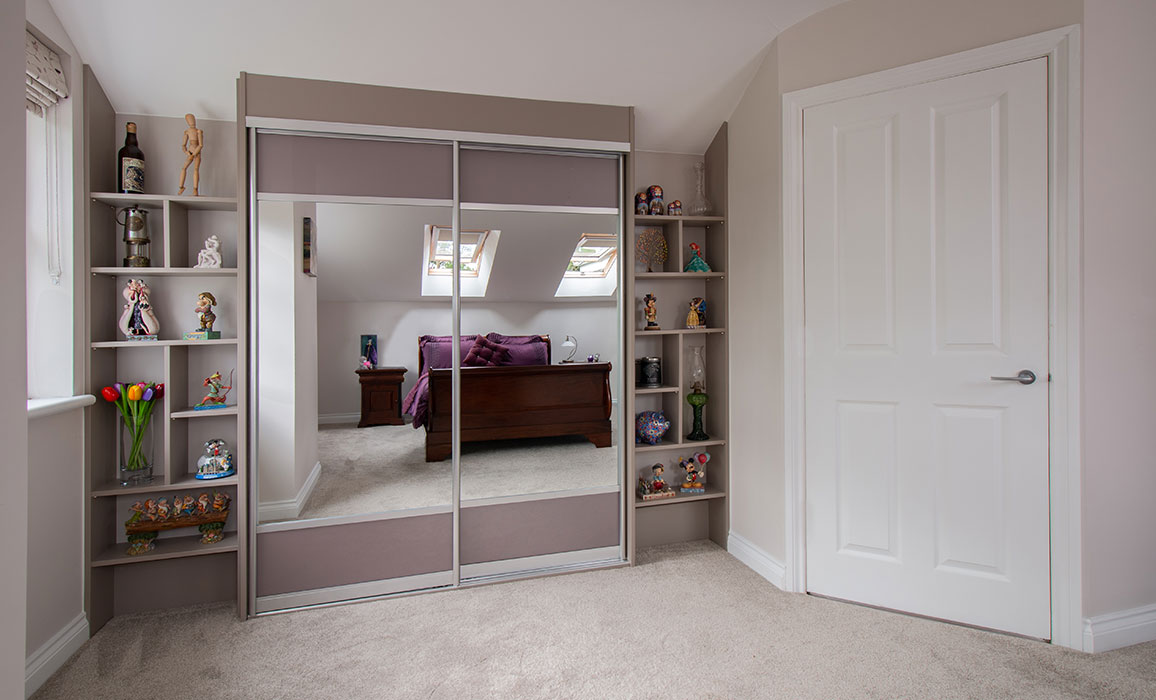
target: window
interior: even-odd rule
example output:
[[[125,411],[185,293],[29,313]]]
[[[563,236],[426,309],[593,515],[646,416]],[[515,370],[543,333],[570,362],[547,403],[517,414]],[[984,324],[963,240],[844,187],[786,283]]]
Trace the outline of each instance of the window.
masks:
[[[617,243],[616,236],[609,234],[583,234],[576,247],[567,266],[564,276],[574,278],[605,278],[613,267],[617,252]]]
[[[428,262],[428,273],[435,275],[451,275],[453,260],[452,227],[434,226],[434,233],[430,239],[430,248]],[[459,265],[462,277],[478,277],[481,257],[490,231],[486,230],[462,231],[460,233]]]

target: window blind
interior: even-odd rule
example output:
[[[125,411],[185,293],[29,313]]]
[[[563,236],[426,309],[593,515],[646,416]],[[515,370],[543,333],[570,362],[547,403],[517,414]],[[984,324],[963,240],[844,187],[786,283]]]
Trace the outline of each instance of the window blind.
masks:
[[[45,109],[55,105],[61,100],[68,97],[68,89],[60,58],[56,53],[38,40],[30,33],[26,32],[26,108],[36,114],[43,116]]]

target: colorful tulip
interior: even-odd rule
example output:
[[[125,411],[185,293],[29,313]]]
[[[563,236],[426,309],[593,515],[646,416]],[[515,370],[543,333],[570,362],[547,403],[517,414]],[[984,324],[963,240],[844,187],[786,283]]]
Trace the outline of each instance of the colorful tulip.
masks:
[[[139,401],[143,393],[139,385],[132,385],[128,387],[127,393],[127,397],[129,401]]]
[[[154,389],[151,387],[149,387],[144,390],[142,397],[142,401],[149,401],[153,399],[154,395]]]
[[[117,388],[106,386],[101,391],[102,396],[106,401],[113,402],[117,400],[120,396],[120,392]]]

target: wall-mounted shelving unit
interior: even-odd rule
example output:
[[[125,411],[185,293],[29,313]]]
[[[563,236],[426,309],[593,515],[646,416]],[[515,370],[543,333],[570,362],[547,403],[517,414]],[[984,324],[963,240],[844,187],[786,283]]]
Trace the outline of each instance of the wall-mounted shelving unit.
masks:
[[[730,472],[727,445],[729,434],[728,403],[729,339],[727,332],[729,254],[726,215],[726,192],[727,126],[723,124],[704,157],[707,165],[708,193],[717,216],[628,215],[626,229],[630,238],[624,245],[626,278],[625,294],[633,306],[626,319],[627,355],[631,361],[627,367],[629,435],[634,433],[634,416],[644,410],[662,410],[672,425],[659,445],[635,444],[628,450],[624,485],[633,495],[639,476],[650,476],[650,466],[661,461],[667,481],[676,490],[683,477],[677,460],[701,451],[710,453],[706,492],[645,501],[634,494],[632,512],[628,514],[628,545],[632,560],[636,548],[675,542],[709,538],[725,548],[729,522],[727,495]],[[690,392],[689,361],[694,346],[702,346],[709,400],[704,412],[705,429],[711,438],[702,442],[685,439],[692,427],[692,410],[685,397]],[[638,234],[649,227],[661,230],[670,254],[662,269],[649,271],[635,263],[634,243]],[[636,359],[655,356],[662,359],[662,385],[656,389],[636,386]],[[685,328],[688,303],[693,296],[706,299],[708,328]],[[646,331],[641,299],[649,292],[657,297],[659,330]],[[690,243],[698,244],[711,272],[682,272],[691,255]]]
[[[88,409],[86,476],[86,609],[92,633],[117,614],[207,602],[237,600],[239,614],[245,613],[246,473],[244,365],[245,351],[245,241],[239,241],[238,200],[234,197],[115,193],[115,155],[118,148],[117,117],[91,70],[85,65],[85,179],[90,202],[85,218],[86,240],[84,263],[88,266],[86,330],[86,386],[94,395],[115,382],[164,381],[165,392],[152,417],[154,475],[150,484],[121,486],[116,478],[117,409],[103,401]],[[222,490],[233,499],[223,541],[203,545],[195,528],[161,532],[153,552],[128,556],[123,525],[132,502],[179,493],[192,494]],[[143,279],[152,291],[150,299],[161,325],[158,341],[124,340],[116,326],[124,301],[121,292],[129,278]],[[131,206],[148,210],[153,268],[125,268],[117,210]],[[205,440],[224,438],[233,452],[237,475],[203,482],[194,477]],[[235,373],[228,408],[194,411],[191,407],[203,396],[202,381],[213,372]],[[218,301],[215,310],[220,340],[185,340],[183,333],[197,329],[195,301],[201,291],[211,291]],[[194,268],[205,239],[212,233],[221,238],[222,269]],[[173,154],[146,154],[148,168],[180,168],[178,147]],[[233,168],[235,163],[227,162],[201,166]]]

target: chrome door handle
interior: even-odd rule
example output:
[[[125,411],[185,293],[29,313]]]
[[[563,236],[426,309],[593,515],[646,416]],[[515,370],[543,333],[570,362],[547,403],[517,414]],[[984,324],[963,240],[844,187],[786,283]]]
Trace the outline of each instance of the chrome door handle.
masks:
[[[1019,372],[1016,376],[1008,377],[993,376],[989,379],[996,381],[1015,381],[1025,385],[1033,384],[1037,378],[1035,374],[1032,371],[1024,369]]]

